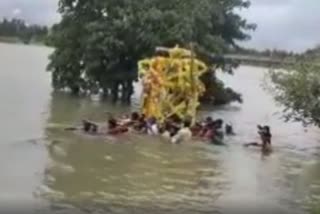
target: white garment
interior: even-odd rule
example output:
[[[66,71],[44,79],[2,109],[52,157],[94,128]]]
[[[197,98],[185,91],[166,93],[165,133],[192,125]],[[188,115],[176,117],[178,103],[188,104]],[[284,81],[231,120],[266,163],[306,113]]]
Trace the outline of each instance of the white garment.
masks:
[[[168,141],[170,141],[171,140],[170,133],[169,131],[165,131],[162,135],[162,138]]]
[[[192,137],[192,133],[190,129],[188,128],[183,128],[181,129],[180,129],[178,133],[172,138],[171,142],[176,144],[179,143],[183,142],[190,141]]]
[[[159,130],[157,124],[155,124],[151,125],[149,128],[148,126],[148,132],[147,130],[148,134],[149,135],[158,135],[159,134]]]
[[[131,122],[131,120],[129,117],[128,119],[124,119],[120,120],[119,125],[125,125]]]

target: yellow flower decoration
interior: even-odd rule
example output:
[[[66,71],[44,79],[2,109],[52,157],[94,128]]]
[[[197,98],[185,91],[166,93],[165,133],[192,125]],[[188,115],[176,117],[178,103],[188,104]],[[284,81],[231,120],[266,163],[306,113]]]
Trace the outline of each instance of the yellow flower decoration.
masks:
[[[177,46],[171,49],[161,48],[167,50],[169,57],[154,57],[149,59],[145,59],[138,62],[139,76],[142,80],[144,91],[143,89],[142,104],[142,112],[148,117],[155,117],[161,120],[163,120],[172,115],[176,114],[183,118],[187,116],[195,118],[197,109],[199,105],[198,99],[205,91],[204,86],[200,79],[200,78],[208,69],[205,63],[195,58],[195,57],[190,50],[180,48]]]

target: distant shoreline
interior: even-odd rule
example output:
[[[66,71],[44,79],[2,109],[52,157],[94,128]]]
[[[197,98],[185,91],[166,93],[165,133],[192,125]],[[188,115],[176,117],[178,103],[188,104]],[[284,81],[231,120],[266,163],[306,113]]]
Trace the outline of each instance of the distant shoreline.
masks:
[[[5,43],[17,43],[15,44],[23,43],[19,38],[15,37],[10,37],[0,36],[0,42]]]
[[[242,65],[248,65],[262,67],[280,67],[284,65],[282,64],[290,64],[294,63],[292,61],[288,62],[284,60],[276,59],[265,59],[265,57],[257,57],[253,55],[249,55],[233,54],[234,55],[231,55],[235,57],[235,61]],[[46,46],[45,42],[33,41],[27,44],[17,37],[6,37],[0,36],[0,43],[11,44],[24,45],[29,46],[34,46],[51,47],[47,45]]]
[[[43,46],[47,46],[44,42],[34,41],[30,41],[32,42],[25,44],[22,40],[17,37],[8,37],[0,36],[0,43],[12,44],[29,45]]]

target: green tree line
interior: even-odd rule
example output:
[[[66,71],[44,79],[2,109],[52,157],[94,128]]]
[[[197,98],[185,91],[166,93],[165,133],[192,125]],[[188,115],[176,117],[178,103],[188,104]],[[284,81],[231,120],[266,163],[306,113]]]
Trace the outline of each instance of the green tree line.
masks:
[[[223,54],[232,46],[237,46],[237,41],[250,40],[249,32],[255,28],[254,24],[249,23],[234,11],[249,7],[249,2],[241,0],[115,0],[59,0],[59,11],[62,16],[61,22],[53,26],[49,41],[51,45],[56,47],[47,70],[52,71],[52,79],[53,87],[57,90],[68,90],[75,94],[84,93],[100,93],[114,101],[121,100],[128,103],[134,91],[133,82],[137,80],[137,60],[153,55],[156,47],[161,46],[172,47],[176,45],[187,48],[192,44],[198,56],[209,64],[218,64],[220,68],[225,66],[223,59],[215,59],[211,57],[212,53]],[[202,100],[207,102],[224,103],[233,100],[241,100],[240,95],[231,89],[226,89],[222,83],[215,75],[214,68],[202,78],[208,90]]]
[[[34,25],[28,25],[24,20],[18,19],[3,19],[0,23],[0,37],[13,38],[15,38],[25,43],[29,43],[32,41],[44,42],[47,37],[48,33],[48,27],[46,26]]]
[[[239,48],[230,50],[230,53],[240,54],[245,55],[249,55],[261,57],[268,57],[276,59],[284,59],[298,57],[299,55],[299,54],[292,51],[289,51],[277,49],[270,49],[260,50],[249,48],[245,48],[241,47]]]

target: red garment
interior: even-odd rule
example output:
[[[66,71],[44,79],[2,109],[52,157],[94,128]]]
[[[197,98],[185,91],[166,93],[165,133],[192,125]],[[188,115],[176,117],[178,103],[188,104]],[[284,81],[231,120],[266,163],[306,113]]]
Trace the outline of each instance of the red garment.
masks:
[[[201,127],[192,127],[191,130],[193,136],[199,136],[201,133],[201,129],[202,131]]]
[[[216,135],[215,134],[214,130],[210,129],[206,131],[203,137],[210,140],[210,139],[214,139],[212,138]]]

